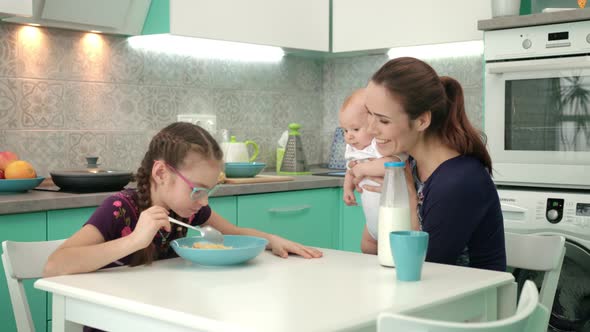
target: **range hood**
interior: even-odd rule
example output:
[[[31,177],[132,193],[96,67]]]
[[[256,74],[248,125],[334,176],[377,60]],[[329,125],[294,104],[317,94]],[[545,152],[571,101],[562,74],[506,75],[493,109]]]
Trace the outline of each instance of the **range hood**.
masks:
[[[87,31],[96,31],[104,33],[128,35],[140,35],[152,0],[27,0],[32,2],[32,17],[16,17],[4,18],[3,21],[14,23]]]
[[[0,6],[0,19],[7,17],[20,16],[32,16],[32,1],[12,0],[2,0]]]

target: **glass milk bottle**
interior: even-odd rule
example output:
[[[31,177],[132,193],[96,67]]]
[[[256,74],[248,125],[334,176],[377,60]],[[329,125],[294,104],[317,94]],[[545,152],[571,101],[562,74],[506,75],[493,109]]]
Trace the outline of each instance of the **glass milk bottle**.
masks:
[[[385,176],[380,199],[380,204],[378,222],[378,259],[380,264],[384,266],[394,267],[395,265],[391,250],[389,234],[393,231],[407,230],[411,230],[411,222],[409,200],[404,168],[405,162],[385,162]]]

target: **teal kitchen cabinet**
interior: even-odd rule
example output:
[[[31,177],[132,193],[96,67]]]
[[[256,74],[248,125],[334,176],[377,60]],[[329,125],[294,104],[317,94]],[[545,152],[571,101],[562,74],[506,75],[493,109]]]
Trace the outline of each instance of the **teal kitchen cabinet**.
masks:
[[[209,198],[209,204],[213,211],[220,215],[231,223],[236,224],[237,222],[237,211],[236,196],[225,196],[223,197],[215,197]],[[187,235],[188,236],[200,236],[199,232],[189,229]]]
[[[357,206],[348,206],[342,201],[343,189],[340,189],[340,223],[341,221],[340,228],[341,232],[340,245],[339,249],[347,251],[357,252],[361,252],[360,248],[361,244],[362,235],[365,225],[365,218],[359,193],[355,191],[356,200],[358,204]]]
[[[0,215],[0,242],[5,240],[20,241],[42,241],[46,240],[46,212],[38,212],[34,213],[29,213],[5,215]],[[34,280],[28,280],[23,283],[33,319],[36,331],[45,331],[47,310],[46,301],[46,293],[33,287]],[[4,332],[16,332],[16,325],[6,282],[4,267],[0,265],[0,317],[2,317],[1,330]]]
[[[55,240],[68,238],[80,229],[82,226],[90,217],[93,214],[97,207],[86,207],[84,208],[64,209],[47,211],[47,240]]]
[[[338,188],[305,190],[263,194],[237,196],[238,226],[257,229],[266,232],[279,235],[286,238],[309,246],[329,248],[337,248],[339,240],[338,220],[339,216],[337,195],[340,193]]]

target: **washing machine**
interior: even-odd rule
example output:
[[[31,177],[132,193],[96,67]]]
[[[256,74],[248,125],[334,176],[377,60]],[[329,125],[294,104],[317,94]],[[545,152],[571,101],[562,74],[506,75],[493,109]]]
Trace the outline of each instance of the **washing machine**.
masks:
[[[590,191],[565,191],[551,190],[547,191],[531,188],[498,187],[498,193],[500,198],[504,220],[505,231],[526,234],[550,235],[555,234],[564,236],[566,240],[566,252],[553,306],[549,326],[549,331],[565,331],[590,332]],[[534,280],[540,288],[542,281],[542,274],[537,272],[517,269],[513,272],[519,287],[528,279]]]

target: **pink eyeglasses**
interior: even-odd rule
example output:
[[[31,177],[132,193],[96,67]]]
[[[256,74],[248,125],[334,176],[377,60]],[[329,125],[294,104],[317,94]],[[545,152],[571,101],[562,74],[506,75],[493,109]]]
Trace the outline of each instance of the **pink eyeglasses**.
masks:
[[[218,188],[218,184],[211,188],[211,189],[194,186],[192,182],[185,177],[177,170],[173,167],[165,163],[168,168],[182,179],[192,190],[190,197],[192,201],[196,201],[205,197],[210,197]]]

